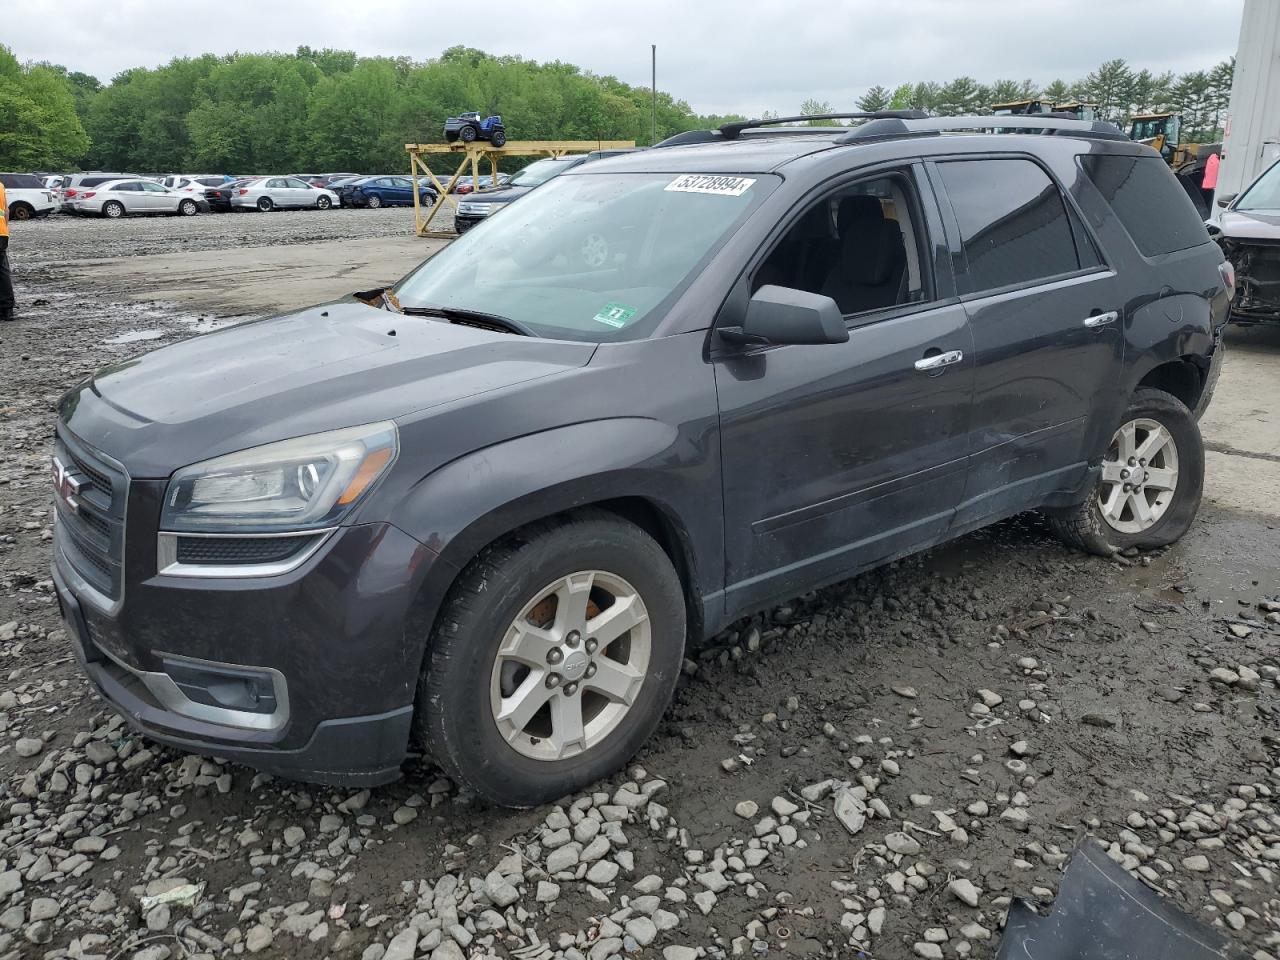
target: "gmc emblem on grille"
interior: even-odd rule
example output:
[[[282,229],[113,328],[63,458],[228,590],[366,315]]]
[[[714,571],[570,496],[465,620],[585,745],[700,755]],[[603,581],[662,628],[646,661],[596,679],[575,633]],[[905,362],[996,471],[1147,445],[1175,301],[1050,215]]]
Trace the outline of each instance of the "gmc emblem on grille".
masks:
[[[81,475],[63,465],[55,456],[52,460],[53,484],[56,495],[72,513],[79,513],[79,503],[76,498],[85,485],[85,481]]]

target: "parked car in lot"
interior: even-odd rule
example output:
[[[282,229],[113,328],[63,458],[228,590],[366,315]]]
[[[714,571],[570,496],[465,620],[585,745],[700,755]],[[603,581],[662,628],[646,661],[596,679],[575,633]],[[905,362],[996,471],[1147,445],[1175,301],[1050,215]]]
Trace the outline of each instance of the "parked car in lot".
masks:
[[[454,224],[456,232],[461,234],[487,217],[523,196],[535,187],[559,175],[584,163],[632,152],[622,149],[595,151],[585,154],[537,160],[517,172],[504,187],[472,194],[464,201],[459,201],[455,214]]]
[[[24,221],[47,216],[56,210],[59,205],[54,192],[46,187],[40,177],[27,174],[15,173],[0,173],[0,182],[5,188],[8,220],[13,221]]]
[[[296,177],[273,176],[260,178],[239,186],[232,200],[233,207],[243,209],[256,209],[262,212],[267,212],[275,208],[306,208],[327,209],[338,202],[337,194],[328,189],[315,187]]]
[[[1208,224],[1210,233],[1219,243],[1236,272],[1236,294],[1232,308],[1232,321],[1244,324],[1263,323],[1280,325],[1280,160],[1265,170],[1239,194],[1219,197],[1220,210],[1216,219]]]
[[[143,179],[137,174],[127,173],[88,172],[69,175],[59,195],[62,212],[79,213],[78,205],[82,195],[86,191],[112,181],[124,179]]]
[[[76,203],[78,213],[115,219],[128,215],[164,214],[190,216],[210,208],[203,196],[195,196],[167,188],[156,182],[144,179],[110,180],[79,192]]]
[[[404,206],[413,204],[413,180],[405,176],[384,175],[359,178],[343,183],[339,189],[343,206],[376,208],[386,206]],[[427,183],[420,182],[418,189],[420,202],[424,204],[433,203],[438,195],[434,188]]]
[[[101,694],[150,739],[303,779],[350,785],[393,781],[412,739],[461,786],[500,804],[529,805],[570,794],[625,764],[659,723],[692,645],[748,614],[1023,511],[1040,509],[1065,542],[1098,554],[1166,546],[1188,530],[1200,504],[1204,456],[1198,425],[1219,373],[1233,274],[1165,162],[1109,125],[1047,117],[978,117],[931,118],[883,112],[852,128],[737,123],[674,138],[675,144],[571,169],[435,254],[396,285],[184,341],[101,371],[61,399],[55,438],[54,584],[73,652]]]
[[[204,199],[209,203],[211,211],[218,212],[233,212],[232,200],[240,186],[253,182],[256,178],[235,179],[216,186],[205,186],[204,191]]]
[[[474,177],[467,176],[459,180],[451,193],[465,195],[503,185],[511,181],[511,175],[502,173],[497,176],[496,184],[492,175],[486,175]]]

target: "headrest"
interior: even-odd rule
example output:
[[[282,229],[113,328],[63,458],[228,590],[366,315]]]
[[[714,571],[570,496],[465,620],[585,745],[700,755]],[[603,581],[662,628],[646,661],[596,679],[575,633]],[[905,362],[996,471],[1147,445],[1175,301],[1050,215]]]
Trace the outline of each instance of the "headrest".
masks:
[[[841,201],[838,209],[837,220],[837,228],[840,238],[844,237],[849,226],[854,223],[884,219],[882,207],[879,199],[873,196],[865,195],[854,195]]]
[[[838,213],[838,220],[841,242],[841,263],[849,282],[861,286],[877,286],[888,282],[905,257],[899,224],[884,218],[880,201],[875,197],[860,195],[847,198],[841,202]]]

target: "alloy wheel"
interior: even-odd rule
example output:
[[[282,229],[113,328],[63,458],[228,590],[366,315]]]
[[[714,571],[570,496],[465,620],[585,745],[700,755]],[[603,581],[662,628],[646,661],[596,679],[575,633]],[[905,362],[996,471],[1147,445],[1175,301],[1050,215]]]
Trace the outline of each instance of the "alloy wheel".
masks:
[[[1166,427],[1153,419],[1139,418],[1123,424],[1116,432],[1102,463],[1102,474],[1097,496],[1099,509],[1106,523],[1119,532],[1131,534],[1145,532],[1162,519],[1174,499],[1178,482],[1178,451],[1173,436]]]
[[[619,575],[599,570],[586,570],[563,576],[536,593],[506,630],[492,668],[490,698],[492,717],[503,739],[520,755],[544,761],[562,760],[586,752],[613,733],[631,709],[643,686],[652,651],[651,623],[644,602],[633,586]]]

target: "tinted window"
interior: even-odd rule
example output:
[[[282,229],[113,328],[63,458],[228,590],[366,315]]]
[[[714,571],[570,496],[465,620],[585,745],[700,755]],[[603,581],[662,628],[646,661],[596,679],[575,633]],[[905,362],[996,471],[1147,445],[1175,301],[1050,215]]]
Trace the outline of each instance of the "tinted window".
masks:
[[[14,174],[0,174],[0,181],[5,187],[13,189],[43,189],[43,184],[40,179],[32,175]]]
[[[114,185],[110,190],[117,191],[140,192],[142,188],[140,184],[136,182],[125,182]]]
[[[1209,241],[1203,222],[1175,177],[1163,160],[1155,156],[1086,155],[1079,158],[1081,167],[1106,200],[1142,254],[1151,257],[1184,249]]]
[[[1040,167],[1031,161],[1018,159],[995,159],[939,163],[939,169],[959,226],[969,272],[967,291],[973,292],[1038,281],[1081,269],[1064,201],[1056,185]]]

